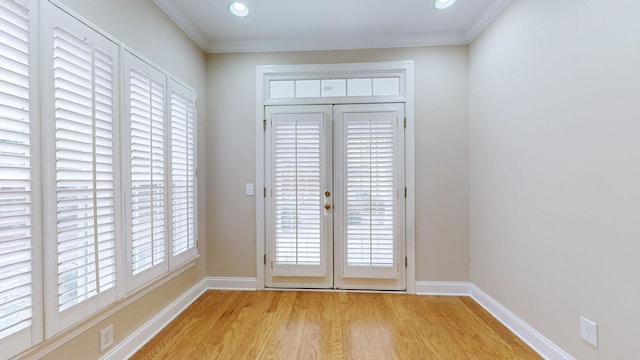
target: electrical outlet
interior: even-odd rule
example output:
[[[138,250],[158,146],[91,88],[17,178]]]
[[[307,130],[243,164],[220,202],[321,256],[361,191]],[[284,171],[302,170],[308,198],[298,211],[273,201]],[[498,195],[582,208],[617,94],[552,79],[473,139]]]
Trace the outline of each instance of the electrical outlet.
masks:
[[[105,328],[100,331],[100,352],[102,352],[108,348],[112,345],[113,345],[114,340],[114,336],[113,325],[111,324]]]
[[[597,348],[598,346],[598,331],[596,323],[581,316],[580,319],[580,328],[581,338],[592,345]]]

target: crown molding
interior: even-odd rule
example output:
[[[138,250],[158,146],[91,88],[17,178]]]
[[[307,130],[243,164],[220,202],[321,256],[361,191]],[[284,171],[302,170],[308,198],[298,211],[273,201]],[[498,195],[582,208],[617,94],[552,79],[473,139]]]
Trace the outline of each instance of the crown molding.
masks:
[[[191,38],[203,51],[208,52],[208,39],[177,7],[172,0],[154,0],[155,4],[173,20],[175,24]]]
[[[380,48],[414,47],[421,46],[454,45],[467,44],[464,32],[444,32],[442,33],[389,34],[366,37],[311,37],[269,38],[240,40],[216,41],[211,42],[205,51],[213,53],[254,52],[281,51],[305,51],[359,49]]]
[[[210,39],[193,24],[180,10],[172,0],[154,0],[157,6],[161,9],[205,52],[210,53],[266,52],[277,51],[307,51],[384,48],[431,46],[456,45],[466,45],[473,41],[495,18],[511,1],[505,0],[502,6],[492,11],[487,11],[479,17],[469,29],[458,32],[385,34],[373,36],[347,37],[291,37],[259,38],[236,40],[220,40]]]
[[[475,21],[475,23],[467,30],[466,35],[466,43],[468,44],[472,42],[494,19],[510,4],[511,0],[506,0],[500,7],[491,11],[487,11]]]

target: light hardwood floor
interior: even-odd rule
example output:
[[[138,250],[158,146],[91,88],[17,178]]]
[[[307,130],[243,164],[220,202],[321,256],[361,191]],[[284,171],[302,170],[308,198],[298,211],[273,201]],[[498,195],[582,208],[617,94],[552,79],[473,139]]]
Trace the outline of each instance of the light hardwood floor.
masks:
[[[209,291],[204,294],[139,351],[132,359],[235,359],[414,359],[540,359],[539,356],[471,299],[466,297],[441,297],[370,293],[272,291],[243,292],[238,291]]]

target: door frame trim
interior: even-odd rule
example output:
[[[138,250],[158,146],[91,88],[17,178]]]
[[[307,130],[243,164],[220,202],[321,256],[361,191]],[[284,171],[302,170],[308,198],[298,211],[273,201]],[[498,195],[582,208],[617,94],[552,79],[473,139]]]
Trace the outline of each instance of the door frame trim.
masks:
[[[414,61],[402,61],[359,63],[292,65],[262,65],[256,67],[256,217],[256,284],[257,290],[265,289],[266,276],[264,263],[266,234],[265,199],[259,189],[265,189],[265,152],[264,125],[266,105],[292,105],[377,103],[404,102],[406,122],[405,137],[405,180],[407,191],[405,215],[405,234],[407,263],[406,274],[406,293],[415,294],[416,265],[415,236],[415,134]],[[271,100],[267,98],[270,79],[287,80],[318,78],[354,78],[364,76],[370,77],[396,75],[400,77],[400,96],[373,96],[357,97],[347,96],[341,97]]]

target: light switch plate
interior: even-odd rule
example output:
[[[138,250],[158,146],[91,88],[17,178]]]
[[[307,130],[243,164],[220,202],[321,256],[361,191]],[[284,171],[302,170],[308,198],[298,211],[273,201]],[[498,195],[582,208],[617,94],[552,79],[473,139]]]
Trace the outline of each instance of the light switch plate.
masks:
[[[253,196],[254,194],[254,184],[252,183],[247,183],[245,186],[245,194],[248,196]]]

